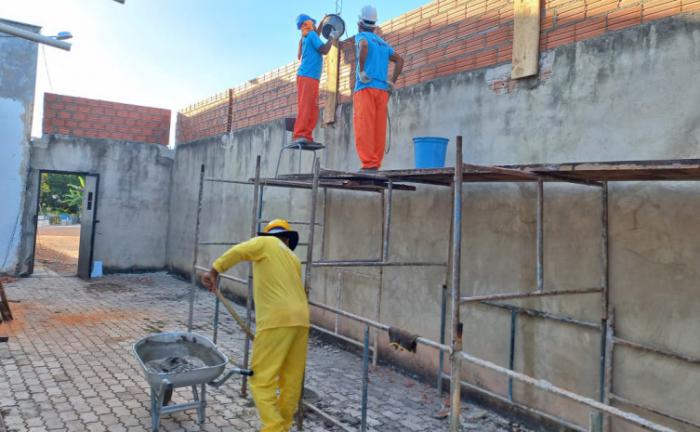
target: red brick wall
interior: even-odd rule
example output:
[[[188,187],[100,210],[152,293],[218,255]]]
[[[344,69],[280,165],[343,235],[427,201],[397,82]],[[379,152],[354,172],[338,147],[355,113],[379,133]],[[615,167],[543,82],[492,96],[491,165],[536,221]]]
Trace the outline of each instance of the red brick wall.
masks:
[[[167,145],[169,141],[170,123],[171,114],[170,110],[68,96],[49,93],[44,93],[43,134],[58,134],[82,137],[111,139]]]
[[[510,62],[512,54],[513,22],[513,0],[433,0],[425,5],[382,24],[381,30],[385,38],[405,60],[404,72],[397,83],[398,87],[409,86],[452,74]],[[543,51],[655,20],[689,12],[700,11],[700,0],[542,0],[542,18],[540,47]],[[288,116],[295,114],[295,71],[298,63],[292,63],[235,89],[219,101],[224,107],[219,105],[208,107],[206,102],[183,109],[178,116],[178,143],[185,142]],[[354,38],[341,42],[340,103],[350,102],[354,80]]]

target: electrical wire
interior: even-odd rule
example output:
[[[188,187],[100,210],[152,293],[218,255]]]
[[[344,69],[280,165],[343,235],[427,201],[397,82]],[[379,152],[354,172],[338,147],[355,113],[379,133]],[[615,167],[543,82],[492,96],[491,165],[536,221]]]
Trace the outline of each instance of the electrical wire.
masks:
[[[53,91],[52,81],[51,78],[48,66],[47,59],[47,58],[44,45],[41,45],[43,61],[48,82],[49,86],[49,89]]]

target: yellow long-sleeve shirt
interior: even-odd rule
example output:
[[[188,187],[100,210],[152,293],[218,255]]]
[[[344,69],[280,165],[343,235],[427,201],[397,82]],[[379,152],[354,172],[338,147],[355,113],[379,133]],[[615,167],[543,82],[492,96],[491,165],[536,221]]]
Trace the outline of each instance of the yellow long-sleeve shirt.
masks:
[[[253,280],[256,323],[256,331],[274,328],[299,326],[310,327],[308,300],[302,284],[301,271],[301,264],[298,258],[280,239],[270,236],[259,236],[230,248],[212,264],[214,269],[222,273],[242,261],[251,261],[253,266]]]

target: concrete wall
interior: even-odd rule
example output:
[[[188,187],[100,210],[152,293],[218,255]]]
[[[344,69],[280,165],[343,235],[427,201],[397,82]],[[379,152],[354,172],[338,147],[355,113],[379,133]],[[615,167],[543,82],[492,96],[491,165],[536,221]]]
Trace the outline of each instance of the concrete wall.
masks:
[[[501,86],[493,85],[507,81],[509,66],[460,74],[397,91],[390,102],[392,147],[384,168],[409,168],[413,165],[411,137],[420,135],[465,136],[465,161],[483,164],[690,158],[700,157],[699,86],[695,85],[700,67],[700,19],[692,14],[646,25],[556,49],[543,55],[541,77]],[[700,207],[700,186],[695,183],[649,183],[615,183],[610,190],[610,281],[619,337],[695,356],[700,355],[697,334],[700,305],[696,278],[700,239],[695,224]],[[535,188],[524,184],[466,184],[463,219],[462,290],[464,295],[533,290],[535,285]],[[271,176],[282,140],[282,122],[274,122],[177,147],[173,176],[168,262],[176,271],[191,271],[199,169],[205,163],[207,176],[240,179],[251,178],[256,155],[263,154],[262,176]],[[547,185],[545,192],[545,289],[600,286],[602,276],[601,249],[600,191],[580,186]],[[516,369],[595,399],[599,393],[600,332],[531,318],[519,318],[516,341]],[[700,375],[697,367],[619,347],[615,354],[614,392],[622,396],[699,423]],[[391,254],[394,260],[443,260],[447,258],[450,200],[447,188],[421,187],[417,192],[396,192]],[[329,259],[378,257],[381,239],[380,195],[331,190],[323,195],[325,224],[317,255]],[[443,269],[386,269],[380,321],[438,339],[439,287],[445,276]],[[252,187],[205,183],[200,237],[201,241],[237,241],[250,236]],[[333,305],[338,287],[342,287],[341,308],[369,317],[375,317],[378,271],[358,268],[314,271],[312,297]],[[510,314],[481,306],[464,309],[466,351],[507,367]],[[355,171],[359,165],[353,146],[352,106],[342,105],[335,126],[316,131],[328,148],[323,155],[324,168]],[[601,302],[596,294],[514,303],[595,322],[601,320]],[[588,421],[588,410],[528,387],[515,385],[515,399],[584,426]],[[265,189],[265,216],[303,220],[308,217],[308,192]],[[405,366],[430,374],[438,356],[422,347],[416,355],[395,353],[382,344],[383,352]],[[508,382],[502,377],[468,365],[464,367],[464,378],[505,395]],[[209,265],[224,247],[200,246],[199,265]],[[362,328],[341,320],[341,331],[358,338]],[[315,313],[314,320],[331,326],[334,317]],[[282,171],[289,170],[296,155],[284,157]],[[613,430],[627,432],[637,429],[616,422]],[[448,151],[448,164],[454,164],[454,139]],[[695,429],[666,421],[668,425],[684,432]],[[244,276],[245,267],[232,272]],[[231,288],[242,296],[241,286]]]
[[[31,148],[31,168],[27,190],[27,207],[23,242],[26,246],[26,253],[23,258],[23,271],[28,271],[33,253],[34,230],[32,221],[35,217],[40,170],[54,170],[99,175],[97,217],[93,258],[102,261],[106,271],[151,270],[164,268],[167,244],[170,179],[174,152],[160,145],[100,139],[46,135],[42,139],[33,142]]]
[[[22,229],[22,218],[23,200],[27,167],[28,146],[30,141],[36,76],[37,47],[35,43],[15,37],[0,37],[0,155],[0,199],[2,203],[0,207],[0,273],[15,273],[19,262],[18,256]],[[4,20],[0,21],[30,31],[39,32],[39,27]]]

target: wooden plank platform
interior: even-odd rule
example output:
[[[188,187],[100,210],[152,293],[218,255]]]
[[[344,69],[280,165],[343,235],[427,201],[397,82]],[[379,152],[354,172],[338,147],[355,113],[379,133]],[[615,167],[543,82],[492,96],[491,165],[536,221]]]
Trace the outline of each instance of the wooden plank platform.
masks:
[[[531,182],[541,180],[548,182],[567,182],[587,184],[599,184],[605,181],[700,181],[700,159],[680,159],[678,160],[658,160],[603,162],[584,162],[553,164],[507,165],[488,166],[469,164],[463,164],[463,182]],[[446,168],[394,170],[379,171],[374,174],[321,170],[321,181],[341,182],[336,185],[342,187],[342,181],[357,187],[364,184],[384,185],[389,181],[403,183],[417,183],[449,186],[453,179],[454,167]],[[311,174],[281,176],[285,180],[306,183],[312,180]]]
[[[380,192],[388,187],[388,179],[368,179],[348,177],[340,178],[322,177],[319,182],[319,187],[329,189],[346,189],[370,192]],[[312,187],[313,175],[309,174],[304,174],[300,175],[295,175],[281,176],[278,178],[265,178],[260,180],[260,184],[264,186],[281,187],[304,189],[309,189]],[[415,186],[402,184],[392,185],[394,189],[412,191],[416,190]],[[251,180],[251,185],[254,181],[255,180]]]

